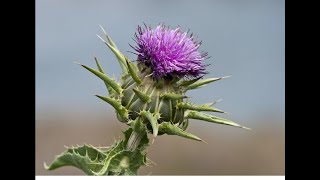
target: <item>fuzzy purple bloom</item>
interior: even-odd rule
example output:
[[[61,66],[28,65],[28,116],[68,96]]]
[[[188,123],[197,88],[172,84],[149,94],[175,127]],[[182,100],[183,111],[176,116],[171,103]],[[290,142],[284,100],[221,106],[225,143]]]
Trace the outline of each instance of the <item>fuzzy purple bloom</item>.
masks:
[[[205,65],[202,64],[202,60],[207,59],[207,52],[198,52],[201,42],[194,40],[193,34],[187,36],[189,32],[182,32],[178,26],[176,29],[170,29],[162,25],[158,25],[155,29],[145,26],[145,30],[138,26],[138,34],[136,33],[135,35],[137,46],[132,48],[137,52],[138,57],[138,61],[144,63],[147,67],[151,67],[153,71],[153,75],[155,78],[171,76],[186,77],[197,77],[206,73],[205,70]]]

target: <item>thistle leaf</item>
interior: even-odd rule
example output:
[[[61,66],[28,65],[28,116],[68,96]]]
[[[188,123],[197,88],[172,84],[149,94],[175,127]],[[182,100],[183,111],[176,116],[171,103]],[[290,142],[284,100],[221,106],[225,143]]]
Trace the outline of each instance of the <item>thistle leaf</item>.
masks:
[[[65,166],[73,166],[78,168],[88,175],[137,175],[138,168],[144,165],[147,165],[147,161],[146,154],[144,151],[147,146],[149,142],[146,131],[145,131],[143,136],[135,150],[131,151],[126,150],[126,144],[130,136],[133,131],[131,127],[128,130],[124,132],[125,138],[124,140],[117,141],[107,150],[103,150],[99,148],[94,147],[90,145],[85,145],[78,147],[74,148],[74,147],[68,149],[60,155],[48,166],[44,163],[45,168],[48,170],[53,170]]]
[[[187,91],[188,90],[199,88],[203,86],[208,84],[209,83],[213,82],[226,78],[230,77],[231,76],[227,76],[225,77],[215,78],[211,78],[198,81],[195,82],[187,86],[186,86],[185,90]]]
[[[176,135],[187,138],[199,141],[203,141],[200,138],[179,128],[179,127],[174,125],[169,122],[162,122],[159,126],[159,131],[165,133],[169,135]]]
[[[150,96],[146,94],[141,91],[134,88],[133,89],[134,93],[138,96],[138,98],[142,100],[143,102],[150,103],[151,101],[151,97]]]
[[[177,104],[178,107],[184,109],[194,110],[199,111],[209,111],[213,112],[226,113],[223,111],[208,105],[197,105],[186,102],[181,102]]]
[[[56,157],[54,161],[48,166],[44,163],[45,168],[48,170],[52,170],[65,166],[73,166],[78,168],[88,175],[93,175],[94,173],[92,172],[97,172],[101,170],[103,166],[103,162],[106,157],[106,154],[100,150],[92,146],[88,145],[82,145],[84,146],[74,148],[70,148],[68,149],[64,152]]]
[[[201,120],[214,123],[223,124],[238,127],[246,129],[251,130],[251,129],[240,125],[234,122],[227,119],[222,118],[199,112],[195,111],[189,111],[187,112],[185,117],[197,120]]]
[[[161,94],[160,97],[173,100],[179,100],[185,98],[189,98],[187,96],[178,94],[170,93],[164,93],[166,94]]]
[[[107,156],[104,162],[104,165],[99,172],[93,174],[98,175],[137,175],[137,171],[140,166],[146,165],[146,155],[143,150],[147,147],[148,143],[147,133],[145,132],[136,150],[130,151],[126,150],[126,146],[131,134],[133,132],[132,128],[130,128],[124,132],[125,138],[126,139],[115,143],[115,145],[107,152]]]
[[[94,57],[95,61],[99,71],[100,72],[104,74],[105,74],[105,73],[97,58],[96,57],[95,55]],[[114,95],[115,91],[114,90],[108,83],[104,81],[105,84],[108,91],[110,95]]]
[[[116,142],[114,146],[107,152],[107,155],[105,159],[104,158],[103,167],[97,172],[93,171],[91,172],[95,175],[99,175],[99,176],[108,174],[108,170],[110,170],[110,166],[112,163],[117,163],[117,161],[115,162],[113,161],[120,158],[119,157],[123,156],[124,148],[123,141],[119,141],[121,142]],[[118,171],[117,171],[113,173],[118,173]],[[115,170],[115,168],[112,169]]]
[[[94,74],[101,79],[106,83],[110,85],[119,95],[122,95],[122,92],[123,90],[120,85],[119,85],[113,80],[105,74],[98,71],[94,69],[81,64],[78,65],[80,65],[89,71]]]
[[[126,57],[126,63],[130,74],[133,79],[137,84],[141,84],[142,81],[141,80],[138,75],[138,71],[137,66],[136,68],[134,64],[131,63],[133,62],[129,62],[129,61]]]
[[[94,95],[97,97],[103,100],[113,106],[114,108],[119,114],[122,118],[129,119],[129,111],[123,106],[122,105],[120,101],[121,100],[117,100],[113,98],[97,95]]]
[[[157,114],[153,115],[148,111],[142,111],[138,114],[141,116],[147,119],[150,123],[153,130],[153,135],[155,138],[158,134],[158,130],[159,126],[157,119],[158,121],[157,117],[160,117],[156,115]]]

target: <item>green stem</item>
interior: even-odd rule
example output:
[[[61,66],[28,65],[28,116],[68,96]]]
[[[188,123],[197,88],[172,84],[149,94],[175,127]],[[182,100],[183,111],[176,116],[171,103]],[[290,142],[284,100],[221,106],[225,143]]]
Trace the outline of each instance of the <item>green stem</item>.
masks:
[[[141,140],[144,135],[143,133],[140,133],[133,131],[132,132],[129,139],[127,144],[126,149],[132,151],[136,150],[136,149],[140,143]]]

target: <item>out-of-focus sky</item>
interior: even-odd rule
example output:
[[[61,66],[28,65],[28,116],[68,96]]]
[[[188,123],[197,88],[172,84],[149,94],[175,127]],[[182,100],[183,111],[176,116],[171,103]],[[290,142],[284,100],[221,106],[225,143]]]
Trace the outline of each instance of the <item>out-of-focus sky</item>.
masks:
[[[285,91],[285,80],[284,27],[285,15],[284,0],[204,0],[200,1],[188,0],[174,0],[170,1],[142,0],[129,1],[119,0],[110,1],[98,0],[36,0],[36,111],[38,115],[49,110],[53,112],[75,112],[80,111],[101,112],[112,108],[91,94],[105,94],[105,87],[101,80],[72,62],[76,61],[94,67],[93,53],[99,58],[108,74],[119,77],[121,72],[118,63],[109,49],[97,38],[96,34],[102,35],[99,25],[103,26],[116,43],[119,49],[131,58],[135,60],[135,55],[125,51],[133,51],[127,43],[134,44],[133,38],[137,25],[150,24],[154,27],[159,23],[164,23],[173,27],[180,25],[183,30],[191,30],[203,43],[201,50],[207,51],[211,57],[205,62],[211,64],[207,69],[210,73],[206,77],[216,77],[229,75],[233,77],[209,85],[204,88],[189,92],[193,102],[205,103],[222,98],[222,102],[218,103],[217,107],[231,113],[227,117],[235,121],[249,126],[263,119],[254,117],[261,115],[276,116],[284,121]]]

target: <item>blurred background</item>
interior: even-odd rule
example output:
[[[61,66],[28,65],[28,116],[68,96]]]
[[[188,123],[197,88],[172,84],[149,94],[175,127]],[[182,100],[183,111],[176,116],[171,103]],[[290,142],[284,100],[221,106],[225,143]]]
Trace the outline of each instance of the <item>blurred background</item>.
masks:
[[[189,29],[203,41],[202,50],[207,51],[211,57],[206,63],[211,64],[207,69],[210,73],[206,77],[217,77],[231,75],[232,77],[209,85],[202,89],[190,91],[188,95],[192,97],[192,102],[205,103],[222,98],[216,107],[232,114],[222,116],[253,129],[252,131],[226,126],[191,120],[188,130],[205,140],[208,144],[198,142],[174,136],[161,135],[149,149],[148,155],[157,165],[142,168],[138,174],[146,175],[284,175],[285,144],[285,100],[285,58],[284,29],[285,15],[284,0],[204,0],[200,1],[184,0],[143,0],[129,1],[117,0],[113,1],[95,0],[36,0],[36,175],[84,175],[81,171],[70,166],[53,171],[46,171],[43,166],[44,162],[49,163],[64,150],[64,145],[68,146],[86,143],[95,145],[108,146],[116,139],[120,138],[127,127],[117,121],[113,109],[106,103],[93,96],[93,94],[107,94],[102,81],[72,62],[76,61],[94,67],[93,53],[99,58],[108,75],[119,77],[121,72],[118,63],[112,54],[95,34],[103,35],[98,25],[103,26],[116,43],[119,49],[133,60],[136,56],[128,52],[132,50],[128,43],[135,44],[132,39],[138,25],[149,24],[153,27],[162,22],[173,27],[180,26],[185,31]]]

